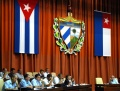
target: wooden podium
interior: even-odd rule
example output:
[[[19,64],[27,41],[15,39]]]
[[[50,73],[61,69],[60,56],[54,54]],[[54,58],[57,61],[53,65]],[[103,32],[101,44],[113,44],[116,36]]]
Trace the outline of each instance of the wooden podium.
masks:
[[[95,87],[95,91],[120,91],[120,84],[96,84]]]

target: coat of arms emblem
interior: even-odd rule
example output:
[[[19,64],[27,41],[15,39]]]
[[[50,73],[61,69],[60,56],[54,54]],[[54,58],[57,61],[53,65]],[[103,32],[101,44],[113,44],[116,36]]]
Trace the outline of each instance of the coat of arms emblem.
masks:
[[[72,17],[72,13],[70,13],[69,12],[68,17],[64,18],[56,18],[55,17],[53,26],[54,30],[54,36],[56,39],[56,43],[59,47],[60,45],[60,51],[64,51],[66,55],[67,54],[75,54],[76,56],[76,52],[80,52],[80,50],[83,45],[85,34],[85,23],[83,21],[79,21],[77,20]]]

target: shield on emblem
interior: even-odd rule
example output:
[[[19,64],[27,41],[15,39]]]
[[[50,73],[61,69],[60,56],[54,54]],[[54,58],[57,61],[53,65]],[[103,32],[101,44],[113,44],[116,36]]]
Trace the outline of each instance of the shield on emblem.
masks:
[[[67,49],[72,49],[76,44],[80,36],[81,32],[81,27],[79,23],[68,22],[64,22],[62,21],[60,22],[59,23],[59,28],[62,38],[67,46],[69,48]]]

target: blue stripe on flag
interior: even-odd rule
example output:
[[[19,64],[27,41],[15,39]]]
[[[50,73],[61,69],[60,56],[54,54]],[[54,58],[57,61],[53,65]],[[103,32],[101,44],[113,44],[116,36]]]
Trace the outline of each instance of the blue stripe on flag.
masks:
[[[63,30],[61,29],[65,26],[60,25],[60,30]]]
[[[29,53],[29,33],[30,35],[29,30],[30,30],[29,27],[29,21],[26,21],[25,19],[25,53]]]
[[[70,27],[65,33],[63,36],[63,39],[66,40],[66,39],[70,34]]]
[[[15,53],[21,53],[20,50],[20,7],[18,2],[19,1],[15,0],[15,14],[14,12],[15,16],[15,42],[14,47]],[[39,25],[38,27],[39,19],[39,4],[37,4],[34,10],[35,10],[34,15],[35,16],[34,19],[35,19],[34,22],[34,53],[31,54],[34,54],[38,54],[39,52]],[[24,53],[30,54],[30,33],[30,20],[28,21],[25,20],[25,45],[23,45],[21,44],[22,46],[26,46],[25,47]]]
[[[95,52],[95,56],[102,56],[103,54],[103,32],[102,19],[102,13],[100,12],[95,12],[94,10],[94,43],[95,41],[94,45],[95,43],[94,47],[95,51],[93,52]]]
[[[70,48],[70,42],[67,44],[68,48]]]
[[[35,54],[38,54],[39,52],[38,48],[39,50],[39,43],[38,45],[39,41],[38,43],[39,39],[39,35],[38,37],[39,33],[39,26],[38,28],[39,20],[39,4],[37,4],[35,8],[35,22],[34,20],[35,28],[35,33],[33,34],[35,34],[34,38],[35,36],[34,40],[35,44],[34,42],[35,46],[34,45],[35,49],[34,47],[35,51]]]
[[[15,0],[15,40],[14,44],[15,42],[14,46],[16,47],[14,47],[15,53],[19,53],[19,49],[20,35],[20,8],[17,0]]]

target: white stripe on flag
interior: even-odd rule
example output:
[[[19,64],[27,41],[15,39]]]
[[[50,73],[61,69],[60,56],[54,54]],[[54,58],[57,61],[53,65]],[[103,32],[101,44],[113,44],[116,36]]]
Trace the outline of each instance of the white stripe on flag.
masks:
[[[62,37],[65,33],[70,27],[69,26],[65,26],[60,30],[61,32]]]
[[[70,41],[70,35],[65,39],[65,43],[68,44]]]
[[[20,45],[19,43],[20,47],[19,45],[19,51],[20,53],[24,53],[25,51],[25,20],[24,15],[21,8],[20,9]]]
[[[107,28],[103,28],[103,56],[111,56],[111,29]]]
[[[30,29],[29,27],[30,31],[30,33],[29,40],[30,38],[29,43],[30,43],[29,46],[29,53],[34,53],[34,9],[30,17]]]

